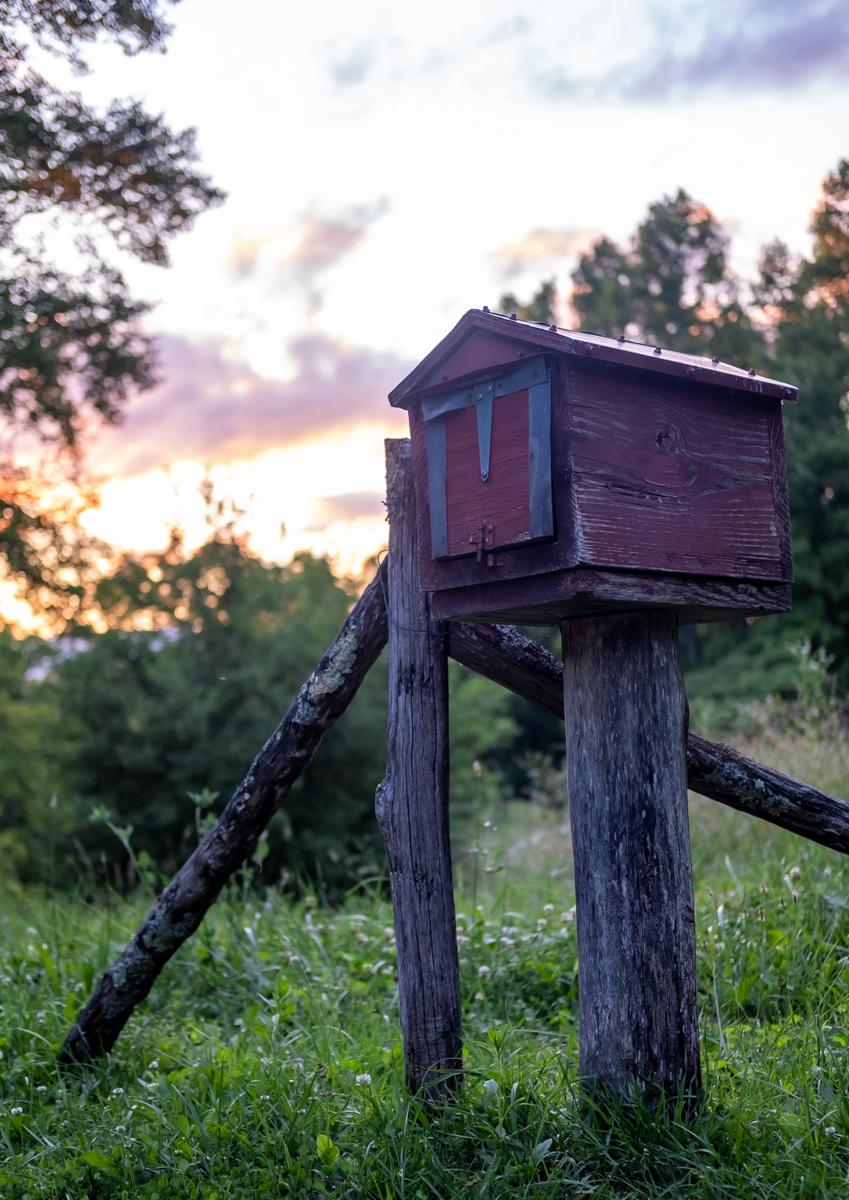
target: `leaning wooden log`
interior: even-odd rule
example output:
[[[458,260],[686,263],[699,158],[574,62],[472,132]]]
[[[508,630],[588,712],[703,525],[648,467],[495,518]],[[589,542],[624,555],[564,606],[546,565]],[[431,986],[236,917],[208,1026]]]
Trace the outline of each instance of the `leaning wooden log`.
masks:
[[[759,763],[728,746],[690,735],[687,744],[688,786],[694,791],[743,812],[760,818],[842,853],[849,853],[849,804]]]
[[[687,766],[688,788],[698,793],[838,851],[849,854],[849,803],[830,795],[761,764],[726,745],[689,735],[687,741]],[[456,660],[560,718],[563,714],[562,666],[543,646],[524,638],[510,627],[481,625],[473,623],[455,623],[451,626],[449,654]]]
[[[253,763],[244,781],[236,790],[214,827],[164,890],[128,946],[100,980],[93,995],[67,1036],[60,1056],[64,1062],[82,1061],[110,1050],[135,1006],[146,996],[166,963],[197,927],[229,878],[245,862],[278,806],[310,762],[323,735],[343,713],[387,642],[387,623],[383,591],[387,570],[385,562],[348,616],[340,632]]]
[[[389,685],[386,777],[376,791],[375,812],[386,847],[396,937],[400,1017],[407,1086],[414,1094],[423,1091],[429,1100],[459,1090],[462,1080],[461,999],[449,828],[447,629],[431,619],[429,595],[419,586],[416,511],[410,443],[405,439],[386,439],[386,453],[389,542],[387,597],[389,617]]]

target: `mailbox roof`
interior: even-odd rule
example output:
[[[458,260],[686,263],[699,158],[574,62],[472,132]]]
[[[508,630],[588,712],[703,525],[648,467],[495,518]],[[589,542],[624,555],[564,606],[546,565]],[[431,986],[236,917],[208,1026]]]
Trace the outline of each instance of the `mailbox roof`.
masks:
[[[460,381],[456,378],[445,384],[433,384],[433,375],[446,359],[451,357],[476,330],[505,337],[544,352],[570,354],[631,369],[645,370],[710,385],[792,401],[798,399],[798,389],[794,386],[758,375],[754,372],[709,358],[628,341],[526,321],[483,310],[473,309],[464,314],[452,331],[439,343],[389,395],[390,404],[404,408],[413,394],[435,393],[449,386],[455,388]],[[487,370],[497,374],[500,368],[494,367]]]

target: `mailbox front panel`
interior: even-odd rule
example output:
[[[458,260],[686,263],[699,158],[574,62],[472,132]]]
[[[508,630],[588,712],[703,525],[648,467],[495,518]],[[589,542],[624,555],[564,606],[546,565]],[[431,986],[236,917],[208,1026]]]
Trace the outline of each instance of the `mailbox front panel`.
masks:
[[[494,399],[488,476],[484,481],[479,465],[479,436],[475,408],[465,408],[446,415],[446,477],[447,557],[476,554],[479,546],[486,552],[532,541],[529,489],[529,435],[527,390]]]
[[[445,560],[473,556],[480,562],[499,551],[551,538],[554,532],[551,474],[551,396],[550,375],[544,359],[538,358],[499,378],[473,381],[455,392],[447,392],[421,401],[426,439],[432,558]]]

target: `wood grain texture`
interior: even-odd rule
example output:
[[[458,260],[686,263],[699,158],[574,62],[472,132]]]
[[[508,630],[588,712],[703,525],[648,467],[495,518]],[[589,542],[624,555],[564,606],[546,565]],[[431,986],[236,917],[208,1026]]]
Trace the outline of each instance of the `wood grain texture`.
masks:
[[[779,402],[759,397],[738,398],[670,380],[635,379],[576,361],[569,365],[569,467],[578,519],[579,557],[582,564],[744,579],[786,581],[780,521],[775,506],[770,415]]]
[[[555,540],[508,548],[497,555],[497,565],[476,562],[474,558],[434,561],[429,536],[426,445],[416,405],[409,411],[421,522],[420,579],[423,587],[435,593],[550,575],[577,567],[687,576],[697,579],[784,584],[793,579],[780,401],[642,373],[626,372],[574,355],[554,360],[552,387],[552,470]],[[698,602],[689,607],[687,620],[719,619],[701,612]],[[787,609],[781,600],[776,608],[755,604],[752,614]],[[481,614],[488,609],[482,605],[464,611]],[[512,619],[502,607],[499,620]]]
[[[214,826],[159,897],[125,950],[100,980],[93,995],[65,1039],[61,1055],[63,1062],[82,1061],[110,1050],[135,1007],[147,995],[166,962],[194,932],[232,874],[246,861],[279,805],[311,761],[323,735],[343,713],[387,642],[387,623],[383,592],[387,571],[385,562],[348,616],[340,632],[298,694],[279,725],[259,753]]]
[[[672,575],[578,568],[524,579],[503,581],[495,579],[488,583],[436,592],[431,599],[435,617],[543,626],[557,624],[570,617],[655,608],[673,608],[681,624],[726,620],[732,615],[742,617],[789,611],[791,606],[790,585],[756,582],[739,582]]]
[[[792,557],[791,529],[782,408],[780,404],[772,404],[769,410],[769,432],[772,468],[773,497],[778,527],[779,541],[779,551],[782,570],[782,578],[789,582],[794,580]]]
[[[409,411],[411,441],[416,485],[419,539],[419,575],[421,586],[431,592],[452,588],[534,576],[575,566],[577,562],[574,509],[570,487],[557,485],[557,464],[566,462],[567,427],[565,406],[567,393],[565,377],[555,366],[551,382],[553,497],[555,540],[514,547],[499,554],[497,567],[477,563],[474,557],[440,561],[432,558],[428,488],[427,450],[423,422],[416,406]]]
[[[528,349],[522,342],[489,333],[478,332],[472,335],[444,365],[436,382],[452,381],[497,366],[512,362],[528,356]]]
[[[447,453],[446,498],[449,556],[474,555],[477,551],[473,539],[482,525],[491,526],[492,532],[487,541],[487,549],[492,550],[530,541],[528,390],[520,392],[494,398],[493,404],[492,434],[489,478],[485,481],[481,478],[477,415],[474,406],[457,410],[446,415],[446,449]]]
[[[849,804],[839,799],[763,765],[728,746],[689,735],[687,749],[689,786],[694,791],[845,854],[849,852]]]
[[[695,925],[687,807],[686,741],[688,708],[678,657],[676,620],[671,612],[657,612],[591,618],[563,623],[565,738],[575,880],[578,945],[580,1073],[586,1087],[595,1090],[600,1085],[627,1096],[637,1087],[651,1103],[659,1093],[695,1095],[701,1082],[696,997]]]
[[[849,854],[849,803],[766,766],[721,743],[712,742],[689,733],[687,740],[687,781],[690,790],[845,854]],[[454,659],[557,717],[563,718],[563,671],[560,662],[542,646],[522,636],[512,627],[456,622],[450,626],[449,653]]]
[[[461,1006],[448,814],[448,714],[447,631],[431,621],[428,595],[420,589],[417,576],[417,528],[410,443],[402,438],[386,441],[390,571],[388,580],[389,636],[389,707],[386,776],[376,793],[376,815],[386,846],[395,923],[401,1021],[407,1083],[411,1091],[436,1096],[455,1091],[461,1086]]]

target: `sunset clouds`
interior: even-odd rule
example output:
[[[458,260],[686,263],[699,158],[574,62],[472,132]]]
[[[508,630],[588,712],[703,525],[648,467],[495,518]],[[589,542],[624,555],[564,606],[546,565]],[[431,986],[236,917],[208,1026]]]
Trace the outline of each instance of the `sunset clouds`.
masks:
[[[291,340],[288,349],[294,371],[288,379],[271,379],[260,376],[218,339],[199,343],[176,337],[161,338],[163,385],[133,398],[123,424],[98,433],[91,456],[95,467],[112,475],[130,476],[185,459],[211,463],[250,458],[276,448],[370,424],[406,430],[406,416],[390,408],[385,395],[414,364],[361,347],[355,347],[321,333],[305,333]]]
[[[526,301],[543,279],[556,278],[563,315],[577,258],[601,232],[624,245],[651,203],[681,187],[711,208],[732,234],[732,264],[743,276],[753,273],[762,245],[778,236],[800,253],[808,249],[807,221],[824,175],[849,148],[849,8],[844,0],[674,0],[549,0],[517,7],[514,0],[433,0],[426,6],[328,0],[321,6],[241,0],[236,21],[228,0],[183,0],[171,13],[175,31],[164,54],[127,58],[113,48],[92,48],[92,74],[78,79],[55,59],[38,65],[97,106],[131,93],[178,128],[195,126],[204,165],[229,199],[175,241],[171,270],[120,262],[134,293],[154,304],[147,325],[161,340],[164,383],[130,399],[122,427],[100,430],[91,440],[91,466],[111,479],[95,521],[102,535],[141,548],[177,520],[204,536],[195,490],[206,467],[249,508],[258,546],[274,558],[308,546],[350,564],[383,541],[383,436],[404,432],[404,417],[391,409],[385,396],[469,308],[496,304],[506,290]]]

